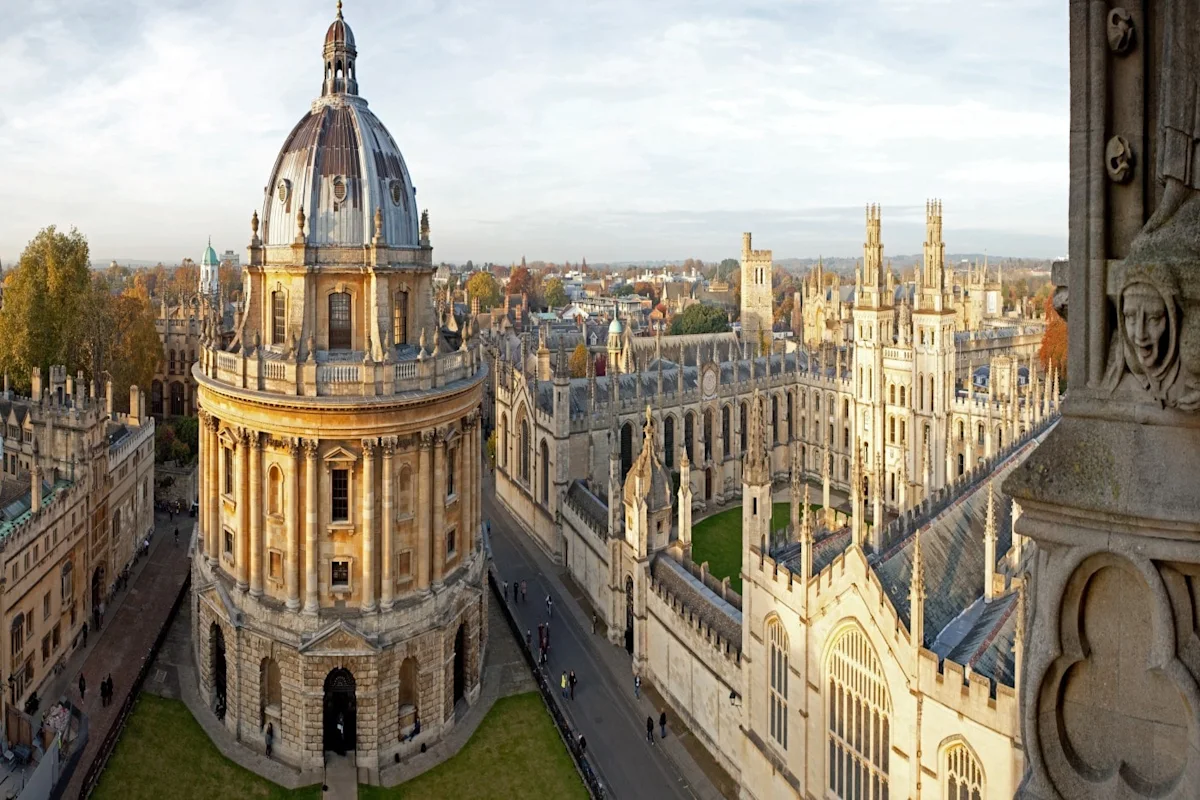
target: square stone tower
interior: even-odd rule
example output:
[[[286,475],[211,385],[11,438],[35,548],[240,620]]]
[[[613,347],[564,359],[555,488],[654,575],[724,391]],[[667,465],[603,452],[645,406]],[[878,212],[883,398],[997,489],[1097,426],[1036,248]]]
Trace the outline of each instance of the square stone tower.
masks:
[[[756,250],[752,248],[752,234],[746,231],[743,235],[741,266],[741,323],[743,344],[748,343],[754,353],[763,341],[769,345],[773,323],[772,280],[773,263],[772,250]]]

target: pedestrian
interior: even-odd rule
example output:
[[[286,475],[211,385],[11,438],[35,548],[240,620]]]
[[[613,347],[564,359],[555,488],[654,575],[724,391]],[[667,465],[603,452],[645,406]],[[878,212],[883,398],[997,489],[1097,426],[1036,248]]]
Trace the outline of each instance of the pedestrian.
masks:
[[[563,699],[567,699],[568,693],[568,680],[567,671],[562,672],[560,684],[561,686],[561,692]]]
[[[265,730],[265,753],[267,758],[272,758],[273,731],[273,726],[271,722],[268,722]]]
[[[596,613],[593,613],[592,618],[592,634],[595,635],[597,628],[597,623],[598,619]]]
[[[531,631],[527,628],[526,637],[526,641],[527,649],[532,653],[532,642]]]
[[[508,582],[503,580],[502,585],[502,594],[503,598],[507,603],[508,599]]]
[[[544,650],[546,645],[545,628],[544,624],[540,623],[538,624],[539,640],[539,647]]]
[[[665,709],[660,712],[659,724],[661,729],[661,737],[665,739],[666,733],[667,717]]]
[[[548,594],[546,600],[546,605],[548,617],[552,618],[553,604],[552,600]]]
[[[85,700],[86,690],[86,681],[84,676],[81,671],[78,681],[78,685],[81,701]]]
[[[653,735],[654,725],[654,721],[652,717],[648,715],[646,722],[646,733],[647,741],[653,746],[655,742]]]
[[[522,602],[527,602],[527,582],[524,580],[521,581],[521,586]]]
[[[580,733],[578,743],[579,750],[581,755],[584,755],[586,752],[586,739],[584,735]]]
[[[174,545],[177,546],[179,538],[179,530],[177,525],[174,529]]]
[[[546,650],[543,648],[541,652],[540,663],[543,668],[547,665],[548,658]]]
[[[106,679],[107,686],[109,699],[110,705],[114,695],[114,689],[113,680],[110,672]]]
[[[634,681],[635,699],[640,699],[640,684],[641,686],[640,676],[635,676]]]
[[[82,644],[86,649],[87,643],[88,629],[88,625],[86,621],[82,624]]]
[[[573,670],[571,670],[568,679],[570,691],[570,699],[573,700],[575,699],[575,688],[577,681],[576,675]]]

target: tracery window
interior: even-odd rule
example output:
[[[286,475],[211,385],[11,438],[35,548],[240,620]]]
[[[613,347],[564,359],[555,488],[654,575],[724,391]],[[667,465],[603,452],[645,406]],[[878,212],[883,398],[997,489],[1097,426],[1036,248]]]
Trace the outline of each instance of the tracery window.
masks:
[[[529,424],[527,420],[522,419],[520,427],[520,438],[519,442],[520,452],[520,461],[519,463],[521,480],[527,484],[530,479],[530,458],[531,448]]]
[[[984,796],[984,777],[982,768],[975,756],[965,744],[957,743],[946,750],[945,759],[945,788],[944,797],[948,800],[981,800]]]
[[[827,737],[828,741],[827,784],[829,791],[838,797],[868,800],[888,800],[888,777],[890,752],[890,699],[877,654],[863,632],[857,628],[850,628],[842,634],[833,647],[827,667]]]
[[[769,623],[768,635],[769,649],[769,683],[770,687],[769,698],[769,728],[771,737],[782,749],[787,750],[787,693],[788,671],[788,637],[782,623],[776,618]]]
[[[673,416],[669,415],[665,416],[663,424],[664,434],[663,454],[665,466],[669,469],[675,469],[675,439],[674,430],[675,426]]]

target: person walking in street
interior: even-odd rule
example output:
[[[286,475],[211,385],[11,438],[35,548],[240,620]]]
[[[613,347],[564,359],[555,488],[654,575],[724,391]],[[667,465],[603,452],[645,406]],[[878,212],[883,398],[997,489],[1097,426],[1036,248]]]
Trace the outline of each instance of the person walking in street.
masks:
[[[527,583],[525,580],[521,580],[521,588],[522,602],[527,602]]]
[[[597,622],[598,618],[596,613],[593,613],[592,618],[592,635],[596,634],[597,626]]]
[[[584,735],[580,733],[578,741],[578,745],[581,756],[586,754],[586,739]]]
[[[562,672],[560,686],[561,684],[561,692],[563,699],[567,699],[568,693],[568,680],[567,671]]]
[[[179,529],[177,525],[174,529],[174,545],[178,547],[179,535]]]
[[[635,699],[640,699],[640,687],[641,683],[640,676],[635,676],[634,681]]]
[[[87,645],[88,629],[88,625],[86,621],[82,624],[82,645],[85,649]]]
[[[78,682],[78,686],[81,700],[81,702],[85,700],[86,694],[86,681],[83,673],[81,672],[79,676]]]
[[[109,703],[111,704],[114,696],[114,686],[112,677],[110,672],[106,679],[107,686],[109,699]]]
[[[548,616],[552,616],[551,603],[551,599],[548,593],[545,599],[545,605],[547,612]]]
[[[265,731],[265,754],[267,758],[271,758],[272,756],[273,734],[273,724],[268,721]]]
[[[571,670],[568,677],[568,680],[570,692],[570,699],[573,701],[575,698],[575,688],[577,681],[576,675],[573,670]]]
[[[661,731],[661,737],[665,739],[666,735],[667,716],[665,709],[660,712],[659,723]]]
[[[527,628],[526,635],[526,645],[528,650],[532,653],[532,642],[531,631]]]
[[[503,580],[502,585],[502,595],[503,599],[507,602],[509,598],[508,591],[508,582]]]
[[[546,645],[545,627],[543,623],[539,623],[538,626],[539,644],[539,648],[543,650],[545,649]]]
[[[648,715],[646,722],[646,734],[647,740],[652,746],[656,743],[653,735],[654,725],[654,721],[652,717]]]

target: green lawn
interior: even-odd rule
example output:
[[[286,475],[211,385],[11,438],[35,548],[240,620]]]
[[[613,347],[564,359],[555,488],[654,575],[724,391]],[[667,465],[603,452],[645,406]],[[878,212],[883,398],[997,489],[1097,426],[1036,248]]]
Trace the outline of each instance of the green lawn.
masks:
[[[538,694],[531,692],[497,700],[476,731],[458,754],[416,778],[391,789],[360,785],[359,800],[394,800],[398,798],[447,798],[454,800],[473,798],[512,798],[516,800],[587,798],[588,794]]]
[[[227,759],[219,752],[182,702],[144,693],[138,700],[130,719],[93,795],[94,800],[184,800],[192,798],[267,798],[271,800],[321,798],[321,787],[317,785],[297,790],[288,790],[258,776]]]
[[[708,561],[710,574],[720,580],[728,576],[732,588],[741,595],[742,583],[740,575],[742,536],[742,507],[738,506],[721,512],[696,523],[693,528],[692,560],[698,565]],[[790,503],[773,503],[772,518],[772,531],[787,527],[790,522]],[[818,504],[810,504],[810,509],[817,511],[823,507]]]

